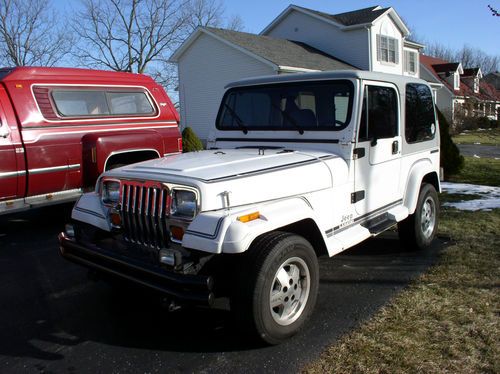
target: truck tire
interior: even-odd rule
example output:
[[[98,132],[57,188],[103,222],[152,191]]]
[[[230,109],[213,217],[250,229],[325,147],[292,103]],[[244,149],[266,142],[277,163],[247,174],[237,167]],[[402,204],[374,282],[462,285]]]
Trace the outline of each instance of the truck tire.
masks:
[[[415,212],[404,220],[398,223],[398,227],[399,237],[406,247],[412,249],[420,250],[428,248],[436,235],[438,227],[439,204],[437,192],[432,184],[423,183],[420,189],[419,195]]]
[[[262,236],[255,241],[250,250],[249,255],[253,257],[250,264],[247,268],[246,274],[242,274],[241,281],[234,297],[231,301],[235,313],[248,328],[267,344],[277,344],[287,339],[295,334],[301,329],[313,310],[316,302],[319,282],[319,271],[316,253],[309,242],[300,236],[282,232],[272,232]]]

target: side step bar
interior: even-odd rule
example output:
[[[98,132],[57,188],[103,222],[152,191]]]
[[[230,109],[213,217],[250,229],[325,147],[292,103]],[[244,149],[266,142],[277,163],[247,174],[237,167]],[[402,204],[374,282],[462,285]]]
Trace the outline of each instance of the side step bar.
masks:
[[[367,228],[372,235],[377,235],[386,230],[397,224],[397,221],[389,217],[389,213],[384,213],[380,215],[373,218],[362,224],[363,227]]]

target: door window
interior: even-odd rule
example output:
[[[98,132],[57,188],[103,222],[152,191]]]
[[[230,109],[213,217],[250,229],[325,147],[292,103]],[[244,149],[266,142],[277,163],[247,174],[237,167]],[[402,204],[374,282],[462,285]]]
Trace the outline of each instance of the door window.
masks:
[[[387,138],[392,138],[398,135],[398,114],[397,93],[393,88],[380,86],[366,86],[364,95],[361,119],[359,129],[358,140],[363,141]]]

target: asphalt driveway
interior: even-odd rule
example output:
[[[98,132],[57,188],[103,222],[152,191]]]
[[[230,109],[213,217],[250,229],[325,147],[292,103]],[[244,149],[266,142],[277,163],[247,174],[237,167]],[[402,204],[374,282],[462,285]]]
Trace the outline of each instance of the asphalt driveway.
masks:
[[[368,318],[436,260],[443,243],[437,240],[432,249],[422,252],[407,252],[402,249],[394,233],[388,233],[331,259],[324,258],[320,260],[321,279],[318,302],[315,312],[305,331],[284,344],[273,347],[262,346],[239,333],[227,309],[186,309],[170,313],[160,305],[157,295],[144,292],[113,287],[103,282],[90,282],[85,270],[60,258],[58,254],[56,234],[62,229],[69,214],[69,206],[54,207],[9,217],[0,217],[0,368],[0,372],[114,373],[195,372],[295,372],[318,355],[327,346]]]

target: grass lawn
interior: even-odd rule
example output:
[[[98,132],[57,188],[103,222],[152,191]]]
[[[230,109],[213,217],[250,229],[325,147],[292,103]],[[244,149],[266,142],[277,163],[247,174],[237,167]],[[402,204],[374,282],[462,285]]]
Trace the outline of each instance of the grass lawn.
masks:
[[[456,135],[452,137],[453,141],[457,144],[471,144],[480,143],[484,145],[500,145],[500,129],[486,129],[482,131],[475,130]]]
[[[463,170],[457,175],[447,177],[446,180],[451,182],[455,182],[477,184],[493,186],[500,186],[500,160],[497,160],[489,158],[483,158],[465,157],[465,165]]]
[[[500,208],[490,212],[465,212],[451,209],[441,209],[440,233],[451,235],[456,244],[444,249],[437,264],[415,281],[383,308],[371,319],[365,322],[355,331],[345,336],[321,354],[319,359],[302,370],[309,373],[500,373]],[[500,161],[482,159],[466,158],[466,166],[461,174],[452,179],[457,182],[470,183],[480,183],[499,186]],[[442,194],[442,200],[453,201],[465,196]]]
[[[344,337],[322,354],[319,360],[310,364],[304,371],[310,373],[410,373],[417,372],[440,373],[500,373],[500,237],[498,231],[500,224],[500,209],[490,212],[463,212],[451,209],[442,211],[441,217],[440,232],[451,234],[457,244],[444,249],[438,264],[412,284],[374,317],[365,323],[356,331]]]

